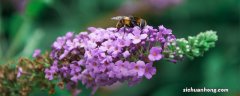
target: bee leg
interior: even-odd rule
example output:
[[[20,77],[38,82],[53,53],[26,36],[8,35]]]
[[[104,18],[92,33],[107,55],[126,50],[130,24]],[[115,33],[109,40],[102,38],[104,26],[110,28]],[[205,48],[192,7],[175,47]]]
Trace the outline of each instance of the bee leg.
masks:
[[[126,25],[124,25],[123,28],[124,28],[124,32],[122,37],[123,39],[127,30],[126,29]]]
[[[126,31],[126,25],[123,26],[124,30],[124,34]]]
[[[131,25],[129,26],[133,27],[138,26],[138,25],[135,21],[131,21]]]
[[[147,24],[145,20],[141,20],[139,25],[142,30]]]
[[[119,20],[116,25],[116,27],[118,30],[119,31],[121,24]]]

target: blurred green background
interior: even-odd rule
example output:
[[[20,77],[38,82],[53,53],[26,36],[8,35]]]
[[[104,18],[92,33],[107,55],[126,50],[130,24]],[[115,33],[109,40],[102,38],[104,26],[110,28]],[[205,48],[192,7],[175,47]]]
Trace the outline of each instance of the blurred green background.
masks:
[[[240,13],[240,0],[0,0],[0,9],[1,13],[0,18],[0,64],[6,63],[10,60],[15,60],[20,57],[31,57],[34,49],[38,48],[44,51],[51,49],[51,44],[57,37],[62,35],[69,31],[77,33],[84,31],[90,26],[99,27],[108,27],[115,26],[115,21],[110,20],[111,17],[121,15],[132,15],[141,17],[147,20],[148,24],[156,27],[162,24],[168,28],[172,29],[174,34],[179,38],[195,35],[200,32],[208,30],[215,30],[220,39],[216,42],[216,47],[205,53],[203,57],[195,58],[194,60],[186,59],[180,63],[174,64],[166,62],[159,62],[155,64],[157,68],[157,74],[150,80],[144,80],[139,84],[132,87],[128,87],[127,84],[117,84],[110,87],[102,88],[96,92],[96,96],[186,96],[210,96],[214,95],[221,96],[240,96]],[[200,88],[225,88],[229,89],[229,93],[182,93],[183,89],[187,87]],[[68,96],[71,94],[65,90],[60,90],[58,87],[55,96]],[[36,91],[31,94],[34,96],[40,96],[47,95],[47,92],[38,91],[36,87]],[[90,90],[83,88],[83,92],[78,96],[88,96]]]

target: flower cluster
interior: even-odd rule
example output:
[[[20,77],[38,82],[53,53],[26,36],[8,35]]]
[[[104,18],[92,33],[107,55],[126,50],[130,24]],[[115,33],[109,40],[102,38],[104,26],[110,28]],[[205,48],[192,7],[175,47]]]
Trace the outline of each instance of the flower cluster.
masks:
[[[49,82],[49,80],[45,79],[44,76],[45,76],[43,71],[44,71],[46,67],[45,64],[48,64],[52,62],[50,58],[49,60],[49,54],[44,54],[40,55],[40,50],[36,50],[33,55],[33,57],[37,57],[33,59],[35,60],[28,59],[30,58],[24,58],[22,57],[18,59],[18,61],[15,60],[5,64],[0,65],[0,91],[1,95],[0,96],[29,96],[33,90],[36,87],[42,90],[54,90],[55,84],[54,82]],[[50,94],[54,92],[50,91],[49,91]]]
[[[109,28],[105,29],[92,27],[88,28],[88,32],[81,32],[75,36],[73,32],[68,32],[64,37],[58,37],[56,41],[52,44],[52,50],[49,56],[53,59],[53,63],[49,68],[45,69],[46,79],[53,80],[54,76],[64,80],[76,83],[80,81],[89,88],[96,88],[102,86],[110,85],[116,82],[120,82],[127,81],[129,85],[133,85],[139,82],[143,78],[145,77],[149,79],[156,73],[156,69],[153,65],[153,62],[161,59],[165,56],[161,53],[168,47],[168,44],[176,41],[175,37],[172,33],[172,30],[168,29],[163,26],[159,26],[159,28],[155,30],[152,26],[147,26],[142,29],[137,26],[133,28]]]
[[[133,85],[139,82],[144,78],[151,79],[157,70],[153,65],[154,61],[162,60],[162,59],[174,62],[180,60],[184,57],[194,58],[195,57],[202,56],[204,52],[209,50],[209,48],[214,47],[218,37],[215,31],[211,31],[202,32],[195,36],[190,36],[186,39],[182,38],[175,39],[175,36],[172,34],[170,29],[167,29],[160,25],[158,29],[155,29],[150,26],[147,26],[142,29],[138,27],[130,28],[120,28],[122,29],[111,28],[103,29],[90,27],[88,32],[82,32],[76,35],[72,32],[68,32],[65,36],[59,37],[53,44],[51,53],[42,54],[40,49],[35,50],[33,55],[34,59],[32,60],[28,58],[19,58],[19,62],[12,62],[0,65],[0,90],[1,96],[18,95],[23,96],[27,96],[32,93],[32,89],[37,88],[49,90],[48,93],[52,95],[55,91],[54,89],[57,84],[62,90],[65,86],[70,91],[73,96],[75,96],[81,92],[77,85],[79,81],[88,87],[93,88],[92,94],[96,91],[98,87],[103,86],[110,85],[116,82],[122,82],[127,81],[129,85]],[[59,79],[56,81],[50,82],[48,81],[54,79]]]

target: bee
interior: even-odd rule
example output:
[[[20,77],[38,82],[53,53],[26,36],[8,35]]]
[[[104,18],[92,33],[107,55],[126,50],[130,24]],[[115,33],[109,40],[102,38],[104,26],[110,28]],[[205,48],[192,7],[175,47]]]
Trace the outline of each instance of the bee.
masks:
[[[129,27],[129,28],[133,27],[138,26],[143,29],[147,24],[146,20],[143,19],[139,17],[129,16],[115,16],[117,17],[113,17],[112,20],[118,20],[118,23],[116,24],[116,28],[121,29],[119,28],[125,27]]]

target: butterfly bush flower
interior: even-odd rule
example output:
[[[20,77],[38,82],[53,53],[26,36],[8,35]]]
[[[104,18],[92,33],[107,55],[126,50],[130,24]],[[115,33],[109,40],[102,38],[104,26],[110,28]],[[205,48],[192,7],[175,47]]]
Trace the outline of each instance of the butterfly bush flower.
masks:
[[[36,57],[40,56],[41,50],[40,49],[36,49],[33,54],[32,57],[36,58]]]
[[[153,65],[154,61],[157,61],[165,58],[170,61],[177,61],[183,57],[181,51],[184,52],[184,51],[181,47],[177,48],[176,39],[172,33],[172,29],[168,29],[161,25],[156,29],[151,26],[146,26],[142,29],[138,27],[130,28],[105,28],[107,29],[99,28],[89,27],[87,32],[80,32],[79,34],[75,34],[72,32],[68,32],[65,36],[59,37],[57,39],[52,46],[52,50],[50,54],[51,59],[54,61],[49,68],[45,68],[45,77],[50,80],[57,78],[66,81],[66,83],[75,85],[79,82],[83,84],[88,88],[92,88],[94,93],[98,87],[104,86],[111,85],[117,82],[122,82],[127,81],[130,86],[134,85],[138,83],[144,78],[151,79],[153,75],[155,75],[157,70]]]
[[[175,36],[171,34],[171,30],[161,26],[157,30],[150,26],[146,26],[146,27],[142,29],[138,27],[130,28],[123,28],[119,29],[113,28],[109,28],[105,29],[92,27],[88,28],[88,32],[81,32],[78,34],[74,35],[73,32],[67,32],[65,36],[59,37],[57,39],[52,46],[52,50],[50,56],[54,61],[51,67],[45,69],[45,77],[50,80],[54,80],[54,77],[66,80],[69,82],[77,83],[80,82],[90,88],[97,88],[102,86],[111,85],[118,82],[128,81],[129,85],[133,85],[138,83],[145,77],[149,79],[156,73],[156,69],[153,65],[153,61],[159,60],[163,57],[162,53],[164,48],[169,43],[175,42]]]
[[[154,74],[155,76],[156,72],[156,68],[151,65],[154,63],[150,62],[152,63],[147,63],[146,66],[145,70],[144,75],[147,79],[151,79]]]
[[[128,50],[127,49],[124,53],[123,51],[123,57],[126,58],[130,55],[130,54]]]
[[[78,95],[81,91],[78,87],[79,83],[81,83],[87,87],[92,89],[91,96],[95,93],[99,87],[112,85],[117,82],[127,82],[130,87],[141,82],[143,78],[150,79],[156,74],[157,70],[153,62],[160,60],[167,60],[175,63],[181,60],[185,57],[193,58],[195,57],[202,56],[204,52],[215,46],[215,43],[218,38],[215,31],[211,31],[202,32],[195,36],[190,36],[187,38],[180,38],[176,39],[171,30],[164,27],[165,26],[159,26],[157,30],[151,26],[146,26],[143,28],[136,27],[132,28],[122,28],[118,29],[114,28],[106,28],[108,29],[90,27],[87,32],[82,32],[78,34],[74,34],[73,32],[69,32],[64,36],[58,37],[56,41],[52,45],[52,49],[50,53],[40,54],[41,50],[35,50],[33,56],[33,60],[26,58],[19,58],[18,62],[14,63],[8,63],[0,66],[0,81],[12,81],[10,82],[0,82],[0,90],[7,90],[0,93],[5,96],[12,94],[25,96],[31,94],[32,88],[37,87],[49,90],[48,94],[53,94],[55,86],[59,86],[61,89],[65,88],[71,92],[73,96]],[[53,79],[53,82],[48,81]]]
[[[144,75],[145,71],[145,63],[144,62],[139,60],[140,61],[138,61],[135,63],[130,65],[134,68],[130,68],[137,74],[138,77],[142,77]]]
[[[17,78],[18,78],[22,75],[23,71],[21,67],[18,68]]]
[[[148,56],[149,60],[153,61],[160,60],[162,58],[161,51],[162,51],[160,47],[152,47],[150,50],[150,54]]]
[[[128,34],[128,38],[131,39],[133,44],[137,44],[141,42],[141,40],[146,39],[148,35],[143,33],[142,35],[141,33],[141,29],[140,31],[139,27],[134,27],[133,30],[133,32]]]

